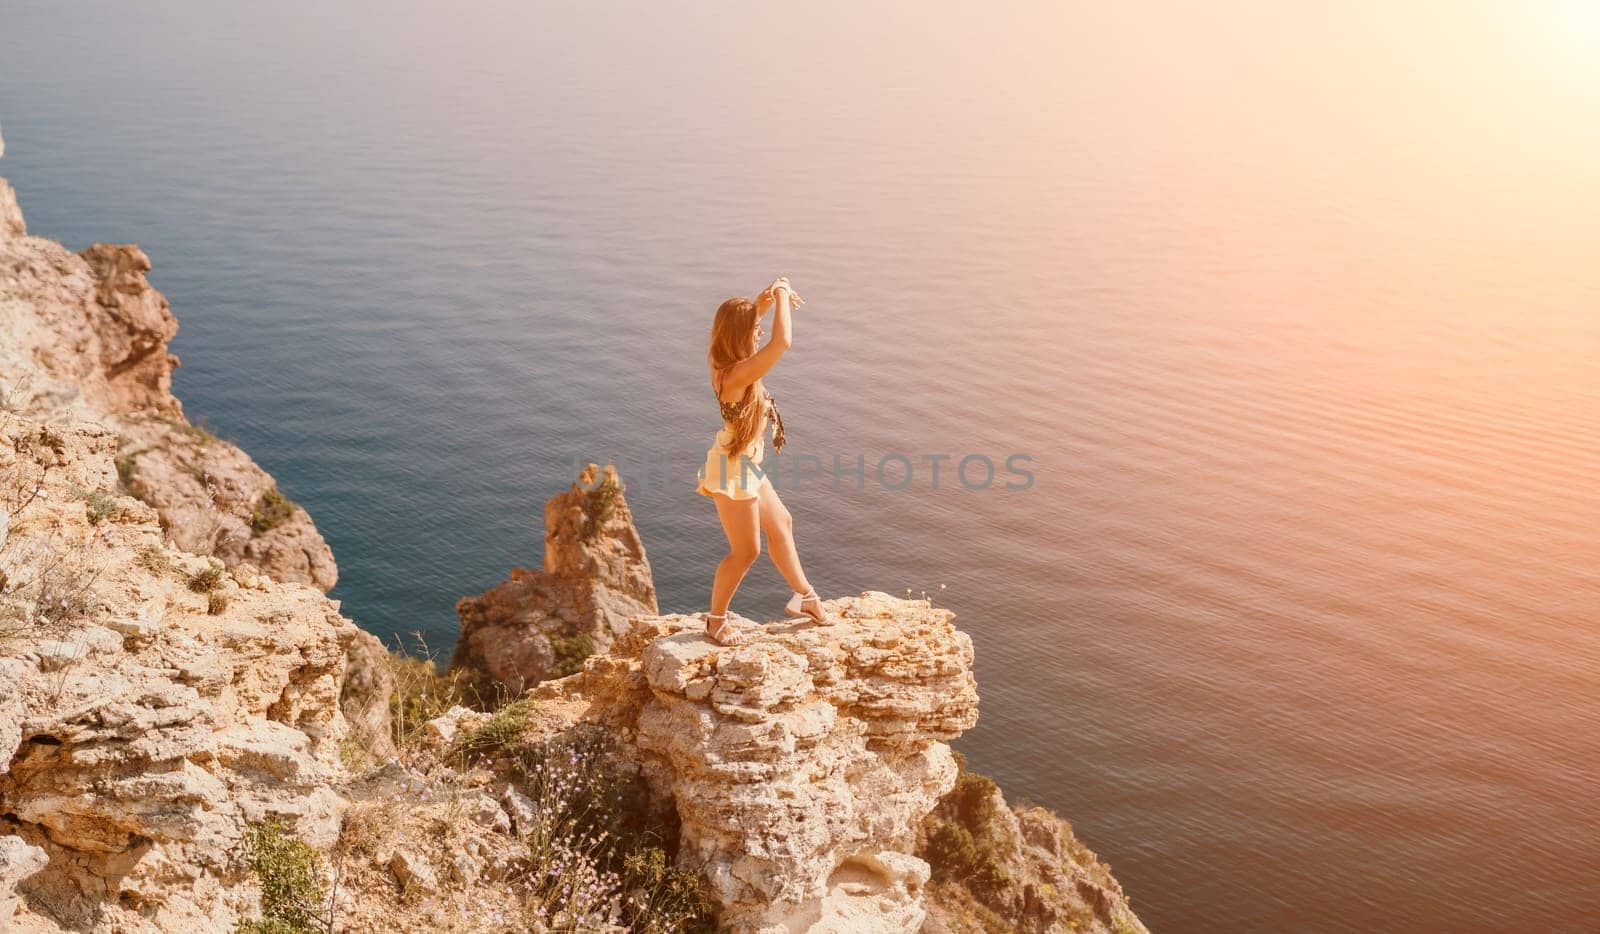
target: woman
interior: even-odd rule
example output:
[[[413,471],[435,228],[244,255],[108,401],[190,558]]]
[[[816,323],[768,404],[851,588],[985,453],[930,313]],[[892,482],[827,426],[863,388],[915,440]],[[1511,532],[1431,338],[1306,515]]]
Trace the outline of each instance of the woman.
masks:
[[[711,332],[708,360],[712,385],[725,422],[707,455],[697,491],[714,499],[730,549],[716,569],[706,629],[709,638],[721,645],[743,645],[752,639],[748,631],[729,627],[726,614],[733,595],[760,552],[760,532],[766,531],[773,561],[795,592],[785,608],[789,616],[808,617],[823,625],[832,625],[802,569],[792,535],[792,517],[760,466],[764,456],[764,437],[769,415],[774,423],[774,449],[781,452],[784,442],[783,423],[773,398],[760,381],[791,345],[791,308],[804,302],[780,276],[754,300],[731,297],[718,308]],[[761,347],[761,320],[775,305],[776,311],[773,337]]]

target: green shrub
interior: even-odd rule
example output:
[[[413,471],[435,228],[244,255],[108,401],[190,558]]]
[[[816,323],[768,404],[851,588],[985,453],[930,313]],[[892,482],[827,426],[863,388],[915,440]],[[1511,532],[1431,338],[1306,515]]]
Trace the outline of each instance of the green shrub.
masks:
[[[607,519],[614,514],[622,497],[622,487],[619,481],[604,476],[599,484],[592,490],[587,490],[584,509],[588,522],[585,528],[585,538],[594,537]]]
[[[622,889],[629,895],[623,915],[631,930],[645,932],[709,932],[715,929],[711,921],[716,906],[699,874],[675,868],[667,852],[659,846],[642,845],[635,849],[622,848]]]
[[[511,702],[498,710],[480,726],[457,738],[452,747],[452,752],[468,761],[478,756],[499,751],[515,743],[527,729],[531,721],[531,715],[538,703],[533,699],[525,697]]]
[[[948,821],[940,824],[930,837],[923,856],[930,864],[934,880],[956,882],[965,885],[983,903],[994,903],[1011,883],[1011,878],[998,857],[993,843],[956,822]]]
[[[91,490],[83,496],[86,506],[87,518],[91,524],[96,524],[118,513],[119,508],[116,497],[102,490]]]
[[[306,931],[313,931],[317,929],[297,926],[273,919],[261,919],[259,920],[245,920],[240,922],[236,929],[236,934],[301,934]]]
[[[251,526],[254,533],[258,535],[263,534],[281,525],[292,517],[296,507],[294,503],[282,495],[275,485],[263,494],[260,501],[252,511]]]
[[[933,816],[936,825],[928,837],[923,856],[929,862],[934,880],[962,884],[982,902],[993,906],[1013,882],[998,854],[993,832],[996,816],[996,784],[988,777],[968,770],[965,756],[955,752],[958,774],[954,788],[940,802]]]
[[[300,934],[319,930],[317,915],[328,899],[322,883],[322,857],[313,847],[288,835],[288,827],[277,818],[248,827],[243,842],[244,854],[261,885],[262,919],[240,922],[235,934]]]
[[[978,846],[970,831],[959,823],[947,821],[939,824],[937,828],[930,836],[926,849],[925,856],[933,871],[933,877],[941,881],[965,879],[979,860]]]
[[[567,676],[582,670],[585,660],[596,651],[592,638],[588,635],[582,633],[573,635],[551,635],[550,640],[555,659],[555,663],[551,670],[552,677],[558,678]]]
[[[968,770],[966,758],[960,752],[954,752],[959,771],[956,784],[945,800],[954,812],[956,818],[974,833],[983,834],[991,826],[995,816],[996,783],[987,776]]]

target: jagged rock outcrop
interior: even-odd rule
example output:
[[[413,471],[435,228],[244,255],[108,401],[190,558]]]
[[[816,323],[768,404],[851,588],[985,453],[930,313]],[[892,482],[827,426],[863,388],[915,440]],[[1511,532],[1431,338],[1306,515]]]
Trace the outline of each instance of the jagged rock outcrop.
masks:
[[[148,412],[127,413],[115,421],[123,441],[117,462],[123,489],[155,507],[172,540],[186,550],[217,556],[229,567],[248,562],[280,581],[305,583],[327,592],[337,583],[337,567],[331,551],[305,511],[282,496],[273,478],[237,447],[183,421]]]
[[[166,303],[144,280],[149,262],[137,248],[98,245],[77,255],[46,239],[26,236],[11,188],[0,184],[0,478],[0,766],[0,927],[20,932],[74,930],[201,932],[227,930],[253,910],[259,887],[237,848],[248,823],[279,816],[304,840],[326,846],[336,840],[347,803],[337,790],[352,743],[378,756],[392,751],[382,645],[338,613],[338,605],[263,551],[266,573],[245,550],[223,557],[189,552],[180,543],[190,520],[172,527],[154,504],[127,494],[127,450],[142,421],[192,433],[169,389],[173,359],[164,347],[177,326]],[[169,507],[182,498],[148,473],[143,492]],[[239,474],[258,469],[230,444],[212,442]],[[303,510],[295,521],[316,536]]]
[[[166,347],[179,327],[164,297],[148,283],[149,259],[137,246],[96,244],[77,254],[50,240],[28,236],[12,188],[0,178],[0,317],[6,339],[0,343],[0,387],[11,407],[45,421],[74,418],[95,420],[115,428],[121,440],[117,461],[123,489],[154,505],[163,525],[183,549],[216,555],[229,567],[247,561],[279,581],[308,583],[327,592],[338,577],[332,553],[306,512],[277,493],[276,483],[237,447],[189,424],[171,388],[172,371],[180,362]]]
[[[963,768],[953,789],[922,824],[918,853],[934,866],[934,883],[927,888],[929,915],[923,934],[945,934],[1001,928],[1025,934],[1052,934],[1069,931],[1084,934],[1147,934],[1109,868],[1078,840],[1068,822],[1042,807],[1011,808],[993,780]]]
[[[977,722],[971,639],[953,626],[950,611],[871,592],[827,602],[838,625],[773,624],[748,646],[720,647],[703,636],[703,618],[679,615],[637,618],[609,654],[590,659],[584,674],[541,688],[543,694],[575,693],[593,701],[589,716],[629,739],[651,785],[674,800],[682,825],[682,862],[702,869],[721,908],[721,924],[736,931],[913,931],[923,923],[922,891],[930,870],[914,853],[918,827],[956,780],[956,767],[946,743]]]
[[[590,653],[606,651],[617,637],[627,632],[630,617],[659,613],[650,567],[615,467],[589,464],[569,490],[546,502],[543,569],[512,568],[511,578],[481,595],[463,598],[456,603],[462,631],[450,667],[480,673],[513,698],[544,679],[572,674]],[[486,686],[480,689],[490,698],[495,694]]]
[[[0,178],[0,241],[18,238],[26,235],[26,226],[15,196],[15,192],[4,178]],[[0,134],[0,157],[4,154],[4,137]]]
[[[150,411],[178,418],[183,415],[180,402],[171,393],[171,375],[179,360],[165,346],[177,334],[178,324],[165,297],[151,287],[146,277],[152,266],[146,254],[135,245],[94,244],[79,254],[88,264],[95,281],[94,301],[87,306],[95,314],[90,323],[94,334],[99,337],[99,367],[106,377],[105,385],[112,395],[98,407],[105,412]]]

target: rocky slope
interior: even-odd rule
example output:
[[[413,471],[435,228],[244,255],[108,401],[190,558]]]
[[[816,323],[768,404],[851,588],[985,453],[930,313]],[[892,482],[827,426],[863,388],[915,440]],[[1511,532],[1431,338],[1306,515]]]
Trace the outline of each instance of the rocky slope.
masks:
[[[118,436],[102,422],[67,417],[45,421],[11,410],[0,417],[0,506],[8,515],[0,569],[0,833],[24,845],[27,859],[0,868],[0,895],[22,882],[23,904],[17,930],[108,929],[123,915],[151,923],[127,930],[215,930],[249,901],[237,888],[246,876],[230,852],[248,822],[282,815],[307,838],[329,844],[338,836],[341,803],[328,785],[341,774],[340,746],[351,737],[381,749],[388,738],[384,703],[361,706],[362,717],[344,716],[361,702],[351,659],[371,650],[374,639],[337,614],[336,606],[314,588],[276,581],[242,562],[228,571],[217,559],[181,551],[165,537],[153,507],[115,492]]]
[[[830,602],[838,627],[772,623],[752,645],[720,648],[700,636],[701,618],[659,614],[647,561],[615,471],[592,469],[547,506],[545,564],[459,605],[463,637],[452,673],[387,652],[325,596],[337,572],[316,527],[241,450],[190,425],[170,390],[176,322],[137,247],[96,245],[78,254],[27,233],[11,187],[0,178],[0,623],[0,932],[434,931],[687,930],[710,922],[735,931],[1065,930],[1142,932],[1110,874],[1050,814],[1013,811],[963,771],[947,745],[977,717],[971,643],[946,610],[873,592]]]

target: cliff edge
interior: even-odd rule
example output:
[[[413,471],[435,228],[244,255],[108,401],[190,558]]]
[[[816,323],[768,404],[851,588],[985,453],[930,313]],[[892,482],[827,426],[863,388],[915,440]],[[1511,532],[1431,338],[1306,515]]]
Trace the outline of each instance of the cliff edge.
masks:
[[[596,699],[591,714],[627,739],[650,784],[675,803],[684,844],[679,860],[702,871],[720,908],[719,919],[737,931],[917,931],[926,917],[921,898],[930,867],[914,854],[918,827],[956,780],[957,768],[946,742],[976,723],[978,698],[971,667],[972,641],[953,626],[951,612],[877,593],[827,602],[837,625],[769,624],[746,646],[720,647],[703,636],[704,619],[680,615],[639,618],[611,653],[592,660],[582,676],[551,690]]]
[[[171,389],[176,318],[147,280],[149,261],[137,247],[96,245],[78,254],[27,232],[12,189],[0,178],[0,545],[0,934],[81,931],[277,934],[288,932],[797,931],[1143,931],[1111,874],[1048,811],[1015,811],[947,745],[977,719],[972,643],[947,610],[874,592],[828,602],[838,626],[770,623],[750,645],[721,648],[700,635],[703,618],[659,612],[644,550],[615,470],[594,466],[547,505],[545,564],[460,605],[464,644],[450,670],[387,651],[328,600],[334,561],[313,524],[240,449],[190,424]]]
[[[267,503],[276,484],[238,448],[190,425],[170,387],[174,358],[165,348],[178,326],[165,300],[144,278],[150,262],[137,247],[97,244],[77,254],[50,240],[29,236],[13,188],[0,178],[0,541],[0,930],[225,931],[257,899],[261,884],[239,851],[251,825],[274,818],[314,845],[330,846],[339,836],[345,749],[352,745],[392,754],[387,654],[379,640],[352,624],[322,592],[334,580],[332,556],[302,508]]]
[[[180,361],[166,347],[179,328],[166,299],[149,284],[150,259],[135,245],[95,244],[76,254],[54,241],[28,235],[14,189],[0,177],[0,314],[6,339],[0,343],[0,373],[8,407],[42,421],[90,419],[112,428],[117,438],[117,489],[154,507],[161,526],[187,551],[217,556],[228,567],[248,562],[279,581],[307,583],[325,592],[337,583],[333,554],[305,511],[281,494],[273,480],[238,447],[189,422],[178,399],[171,393],[172,373]]]

